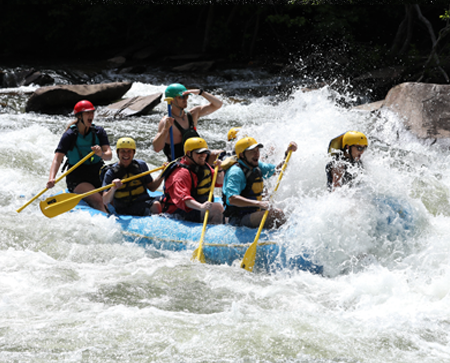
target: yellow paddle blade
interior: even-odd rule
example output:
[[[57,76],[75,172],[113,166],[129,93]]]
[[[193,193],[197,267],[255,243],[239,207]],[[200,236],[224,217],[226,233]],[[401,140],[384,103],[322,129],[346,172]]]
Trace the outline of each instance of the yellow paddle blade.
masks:
[[[257,243],[259,239],[263,226],[264,226],[270,210],[266,210],[261,221],[259,228],[254,241],[249,247],[245,253],[243,259],[241,263],[241,267],[248,271],[252,272],[255,262],[257,247]],[[279,175],[276,186],[275,185],[274,191],[270,197],[271,200],[273,196],[276,191],[277,191],[285,170],[292,154],[292,150],[289,151]]]
[[[55,185],[66,176],[69,174],[91,157],[95,154],[93,150],[92,152],[87,155],[81,160],[71,168],[68,170],[58,178],[55,181]],[[17,209],[17,213],[19,213],[30,204],[48,190],[48,188],[44,189],[38,194],[34,197],[28,202],[24,205],[21,208]]]
[[[79,202],[83,198],[83,194],[67,193],[56,195],[48,198],[44,201],[40,201],[40,208],[42,212],[46,217],[51,218],[66,212],[74,208]]]
[[[191,260],[192,261],[196,260],[197,258],[201,263],[205,263],[206,262],[204,254],[202,249],[196,248],[198,249],[195,249],[192,255]],[[199,252],[200,250],[200,257],[198,256]]]
[[[257,249],[257,240],[250,245],[245,254],[240,267],[252,273],[255,262]]]

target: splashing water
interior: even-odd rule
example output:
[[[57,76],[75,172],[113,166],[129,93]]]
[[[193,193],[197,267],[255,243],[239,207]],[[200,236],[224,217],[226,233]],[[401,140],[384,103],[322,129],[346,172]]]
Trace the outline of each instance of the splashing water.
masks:
[[[208,90],[225,100],[222,109],[199,121],[199,132],[213,148],[225,148],[227,131],[234,126],[242,126],[240,133],[252,136],[264,144],[263,157],[272,164],[280,162],[290,141],[296,141],[300,148],[292,157],[274,200],[289,215],[289,221],[282,229],[278,240],[294,256],[307,246],[324,265],[324,277],[298,271],[282,271],[274,275],[250,274],[236,267],[204,265],[190,262],[190,252],[160,251],[126,242],[113,218],[90,217],[85,213],[67,213],[48,221],[40,212],[36,202],[17,215],[16,209],[45,187],[54,150],[71,116],[51,116],[22,113],[24,97],[13,97],[0,115],[0,171],[4,177],[0,189],[0,270],[1,362],[150,362],[432,362],[450,362],[449,336],[450,332],[450,251],[449,152],[448,139],[433,143],[414,138],[393,114],[374,115],[341,107],[336,99],[348,97],[325,88],[305,93],[299,89],[287,95],[252,96],[241,91],[258,85],[240,81],[237,70],[230,82],[219,76],[201,80],[209,84]],[[349,130],[363,131],[368,137],[370,146],[363,158],[366,171],[357,187],[329,193],[326,189],[325,165],[328,161],[327,146],[332,138]],[[165,157],[154,152],[150,145],[159,121],[167,109],[162,102],[150,115],[119,120],[97,116],[95,123],[105,127],[113,146],[119,137],[130,136],[136,139],[138,147],[137,157],[154,166],[161,165]],[[169,82],[148,78],[134,84],[126,97],[162,92]],[[275,81],[267,75],[241,74],[245,80],[264,78],[268,90]],[[190,106],[205,102],[201,97],[190,97]],[[269,180],[268,189],[273,190],[276,180]],[[53,191],[64,190],[62,181]]]

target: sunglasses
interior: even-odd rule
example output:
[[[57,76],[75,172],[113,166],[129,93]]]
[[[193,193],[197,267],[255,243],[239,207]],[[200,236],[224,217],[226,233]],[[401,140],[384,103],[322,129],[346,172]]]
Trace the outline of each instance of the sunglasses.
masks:
[[[364,150],[368,147],[364,146],[355,146],[357,150],[361,152],[362,151],[366,151]]]
[[[184,95],[182,96],[177,96],[180,97],[182,99],[186,99],[190,96],[188,95]]]
[[[193,153],[198,154],[196,155],[207,154],[209,156],[211,152],[209,151],[211,150],[207,150],[202,152],[193,151]]]

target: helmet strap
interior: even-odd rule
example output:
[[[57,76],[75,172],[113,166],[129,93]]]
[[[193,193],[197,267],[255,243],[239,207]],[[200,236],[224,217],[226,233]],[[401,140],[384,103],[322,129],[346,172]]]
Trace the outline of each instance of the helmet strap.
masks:
[[[354,162],[354,159],[352,155],[351,148],[353,145],[349,146],[347,146],[347,152],[349,155],[350,161],[353,165]]]
[[[192,155],[192,151],[190,151],[191,153],[190,155],[186,155],[186,157],[190,159],[195,165],[198,165],[192,157],[191,155]]]
[[[245,151],[241,154],[243,155],[241,159],[242,160],[243,160],[246,165],[250,168],[251,168],[253,167],[249,164],[248,160],[245,155]]]
[[[86,127],[86,126],[83,119],[83,112],[80,112],[77,116],[78,120],[82,122],[80,123],[84,124],[82,125]]]

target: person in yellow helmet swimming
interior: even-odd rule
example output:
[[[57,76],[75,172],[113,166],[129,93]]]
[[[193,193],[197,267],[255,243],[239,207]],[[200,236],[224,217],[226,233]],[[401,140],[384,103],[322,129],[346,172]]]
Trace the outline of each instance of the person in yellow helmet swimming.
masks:
[[[331,140],[328,151],[333,159],[326,165],[327,183],[327,187],[329,191],[333,191],[337,188],[341,187],[345,185],[352,186],[356,177],[360,174],[363,167],[361,158],[368,146],[368,139],[362,132],[354,131],[349,131]]]
[[[198,137],[187,139],[184,145],[185,156],[169,164],[165,173],[165,187],[164,212],[174,215],[178,218],[188,221],[202,223],[206,210],[209,210],[209,216],[208,223],[215,224],[223,224],[223,207],[221,203],[208,201],[211,186],[215,171],[206,161],[210,153],[208,146],[205,140]],[[217,176],[215,187],[221,187],[223,182],[224,172],[220,169],[221,161],[219,160],[214,161],[219,165],[219,172]]]
[[[146,175],[141,178],[135,179],[125,184],[121,183],[121,179],[128,178],[140,174],[149,170],[147,164],[141,160],[134,159],[136,152],[136,144],[133,138],[125,137],[117,141],[116,149],[119,160],[119,162],[109,166],[104,174],[103,185],[115,184],[103,194],[103,201],[106,206],[112,202],[118,214],[122,214],[138,216],[144,216],[161,213],[162,207],[158,199],[150,197],[147,190],[154,191],[160,186],[163,180],[162,172],[155,180],[150,175]]]
[[[270,209],[264,227],[267,228],[277,228],[286,222],[286,217],[281,209],[271,207],[268,201],[263,201],[264,180],[271,176],[283,165],[284,161],[277,166],[267,163],[260,162],[260,149],[264,146],[251,137],[244,137],[237,142],[235,146],[236,155],[238,159],[236,163],[227,170],[225,177],[223,191],[225,209],[224,216],[229,218],[229,224],[240,226],[246,226],[252,228],[256,228],[260,225],[266,209]],[[298,145],[294,142],[290,142],[286,154],[291,150],[296,151]]]

